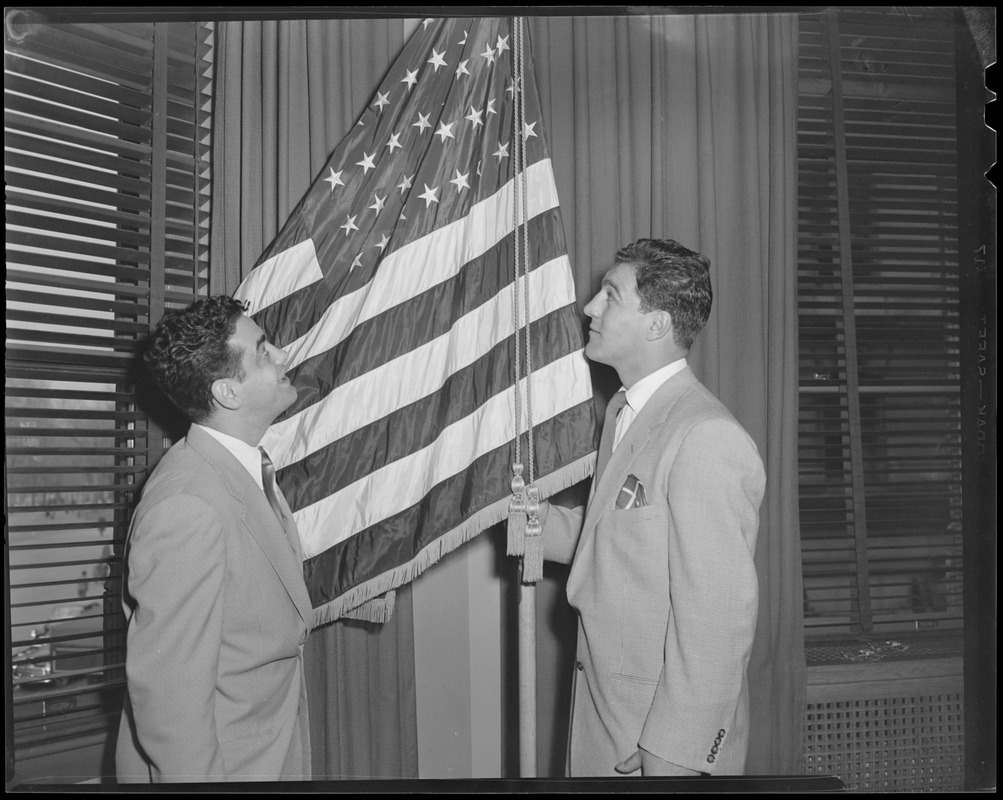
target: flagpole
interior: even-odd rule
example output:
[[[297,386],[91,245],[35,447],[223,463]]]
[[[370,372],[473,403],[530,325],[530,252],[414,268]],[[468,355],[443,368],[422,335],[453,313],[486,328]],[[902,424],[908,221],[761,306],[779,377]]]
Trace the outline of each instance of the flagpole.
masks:
[[[520,778],[537,778],[536,695],[536,588],[535,584],[524,584],[520,579],[519,610],[519,681],[520,703]]]
[[[515,538],[522,540],[521,545],[510,543],[511,548],[522,553],[519,578],[519,713],[520,777],[534,779],[537,775],[536,650],[536,583],[542,576],[541,530],[538,522],[539,496],[534,481],[532,398],[531,382],[532,358],[530,347],[528,212],[526,205],[526,157],[523,130],[525,123],[525,95],[523,49],[523,19],[516,16],[512,21],[513,59],[513,168],[513,219],[515,274],[514,285],[516,392],[516,435],[513,489],[518,496],[513,509],[525,514],[516,526]],[[520,379],[520,301],[525,312],[525,342],[527,451],[528,483],[523,483],[519,428],[521,415],[518,383]],[[520,287],[526,294],[520,299]]]

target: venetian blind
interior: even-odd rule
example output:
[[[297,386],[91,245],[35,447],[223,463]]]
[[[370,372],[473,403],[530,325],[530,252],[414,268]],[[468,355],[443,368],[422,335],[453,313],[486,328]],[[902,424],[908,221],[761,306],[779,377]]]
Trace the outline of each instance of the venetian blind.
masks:
[[[138,489],[164,448],[164,435],[134,398],[138,345],[167,308],[186,304],[206,291],[209,200],[209,139],[211,27],[203,23],[44,24],[22,12],[8,10],[5,52],[5,137],[7,301],[5,501],[9,578],[13,734],[18,773],[27,761],[99,741],[117,727],[124,683],[124,621],[121,610],[122,548]]]
[[[845,9],[801,18],[799,152],[800,502],[807,634],[877,633],[932,628],[958,628],[961,624],[961,480],[958,220],[953,22],[940,11]]]

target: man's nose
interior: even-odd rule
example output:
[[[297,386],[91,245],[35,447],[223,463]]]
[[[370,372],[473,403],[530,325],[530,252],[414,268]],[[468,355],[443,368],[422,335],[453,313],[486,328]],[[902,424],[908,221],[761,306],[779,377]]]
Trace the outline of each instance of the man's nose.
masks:
[[[289,355],[287,351],[273,345],[269,345],[273,351],[273,360],[280,365],[285,365],[289,359]]]

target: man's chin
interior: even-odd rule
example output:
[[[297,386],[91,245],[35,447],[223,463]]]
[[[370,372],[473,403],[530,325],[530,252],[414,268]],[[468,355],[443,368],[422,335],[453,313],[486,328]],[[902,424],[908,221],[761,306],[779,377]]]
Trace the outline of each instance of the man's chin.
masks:
[[[284,411],[294,404],[298,398],[298,388],[290,381],[286,386],[287,390],[286,397],[287,402],[282,410]]]
[[[585,356],[591,361],[596,363],[605,364],[609,363],[602,356],[600,348],[591,340],[586,345],[584,349]]]

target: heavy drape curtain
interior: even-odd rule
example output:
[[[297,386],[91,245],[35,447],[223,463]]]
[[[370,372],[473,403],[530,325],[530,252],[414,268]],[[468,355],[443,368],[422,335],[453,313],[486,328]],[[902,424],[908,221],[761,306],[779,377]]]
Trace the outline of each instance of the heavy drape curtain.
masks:
[[[799,773],[805,690],[800,549],[797,498],[796,133],[797,91],[797,16],[712,14],[607,18],[536,18],[531,23],[533,54],[580,303],[588,302],[618,248],[640,237],[670,237],[707,255],[713,263],[714,310],[689,359],[698,376],[736,415],[756,441],[767,468],[767,494],[762,509],[756,562],[760,577],[760,614],[750,672],[752,731],[748,771],[759,775]],[[597,390],[607,397],[620,385],[614,376],[597,373]]]
[[[532,49],[580,305],[587,303],[618,247],[642,236],[673,238],[708,255],[713,262],[714,312],[690,359],[698,375],[731,408],[757,442],[766,464],[768,480],[756,557],[761,580],[760,618],[750,672],[754,726],[748,771],[760,774],[798,773],[805,688],[797,496],[796,273],[796,18],[792,15],[669,15],[626,17],[539,17],[529,20]],[[219,28],[212,249],[214,291],[231,291],[278,230],[326,158],[366,104],[414,23],[368,20],[220,24]],[[414,731],[413,654],[409,592],[399,592],[394,620],[382,628],[338,622],[311,637],[309,669],[314,708],[315,770],[325,775],[413,777],[418,773]],[[606,398],[618,385],[614,375],[597,370],[597,394]],[[540,708],[563,708],[559,698],[543,699]],[[556,683],[565,692],[571,685],[564,673]]]
[[[415,24],[402,21],[314,21],[227,22],[217,25],[216,104],[214,123],[214,185],[210,291],[231,293],[276,234],[340,140],[349,131]],[[314,773],[316,778],[417,778],[418,770],[411,593],[407,587],[397,592],[394,616],[384,626],[343,620],[313,631],[305,651],[310,707]]]

